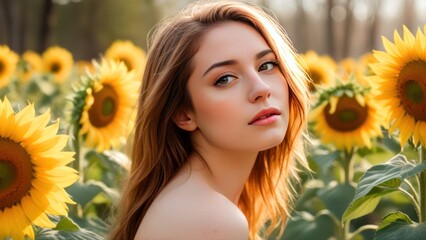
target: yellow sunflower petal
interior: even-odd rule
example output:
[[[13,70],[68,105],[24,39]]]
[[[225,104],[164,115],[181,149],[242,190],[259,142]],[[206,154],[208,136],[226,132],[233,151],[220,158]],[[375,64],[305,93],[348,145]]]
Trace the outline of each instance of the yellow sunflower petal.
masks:
[[[3,137],[8,138],[10,138],[15,128],[15,121],[13,113],[13,109],[8,99],[9,98],[5,98],[2,105],[3,105],[2,112],[0,112],[0,118],[3,124],[0,124],[0,133],[1,131]]]
[[[402,119],[400,126],[400,134],[399,138],[400,138],[401,145],[403,145],[407,142],[411,135],[414,129],[414,119],[408,116],[403,116]]]
[[[415,40],[415,38],[408,28],[404,25],[403,27],[404,41],[407,45],[412,46],[414,46]]]
[[[42,180],[43,179],[35,179],[38,181],[33,181],[33,186],[37,189],[42,192],[45,192],[55,197],[52,198],[55,199],[59,199],[64,202],[72,204],[76,203],[72,200],[64,189],[64,188],[57,186],[57,184],[52,184],[51,182]]]
[[[394,44],[390,42],[387,38],[383,37],[382,36],[382,41],[385,49],[386,51],[387,52],[394,57],[395,56],[397,56],[399,54]],[[399,36],[397,32],[396,34],[398,37],[399,39]]]
[[[422,121],[417,123],[417,128],[416,132],[417,131],[419,135],[419,139],[424,147],[426,147],[426,130],[425,132],[426,126],[426,122],[424,121]]]
[[[339,98],[340,97],[335,96],[331,96],[329,101],[330,107],[329,114],[331,114],[335,113]]]
[[[355,94],[355,97],[356,101],[361,105],[359,106],[365,107],[366,102],[364,97],[363,96],[359,94]]]
[[[77,181],[79,177],[76,170],[66,166],[59,166],[53,169],[43,169],[37,166],[34,168],[38,170],[35,175],[37,176],[35,177],[42,179],[55,182],[58,186],[65,187],[69,186],[73,183]]]
[[[27,219],[20,205],[16,205],[12,207],[11,208],[12,216],[11,220],[13,221],[14,225],[12,229],[11,235],[13,239],[23,239],[25,234],[33,235],[33,233],[29,233],[33,231],[32,228],[30,229],[27,228],[30,227],[30,223]],[[26,230],[27,232],[24,231]]]
[[[57,152],[63,149],[66,145],[68,141],[68,136],[66,135],[57,135],[49,139],[45,139],[39,138],[38,140],[34,141],[30,148],[28,146],[29,151],[46,152],[44,151]]]
[[[32,142],[36,140],[37,140],[40,136],[41,138],[40,129],[42,129],[49,123],[50,119],[50,110],[49,110],[44,113],[34,118],[32,122],[32,125],[25,134],[24,137],[25,138],[29,141]]]
[[[61,152],[60,157],[61,155],[61,160],[58,160],[57,155],[57,153],[52,153],[50,154],[46,153],[42,155],[38,154],[37,155],[33,157],[33,161],[36,166],[44,166],[50,169],[55,167],[60,166],[66,165],[74,160],[74,157],[75,153],[73,152]]]
[[[66,216],[67,214],[67,209],[62,205],[58,205],[54,199],[49,199],[47,194],[42,194],[44,193],[38,192],[40,191],[32,187],[31,191],[31,195],[32,199],[36,199],[38,200],[33,202],[41,209],[44,209],[45,212],[49,214],[61,215]]]
[[[22,207],[28,219],[32,219],[32,222],[37,225],[43,227],[47,228],[51,228],[55,227],[55,225],[47,216],[42,209],[39,208],[33,201],[31,197],[27,196],[26,196],[22,198]]]

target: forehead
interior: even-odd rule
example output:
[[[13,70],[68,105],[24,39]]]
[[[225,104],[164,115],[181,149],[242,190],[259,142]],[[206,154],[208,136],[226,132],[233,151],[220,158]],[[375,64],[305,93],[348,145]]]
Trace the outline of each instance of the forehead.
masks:
[[[201,39],[199,48],[194,57],[196,67],[200,63],[213,63],[219,61],[242,58],[252,57],[257,53],[270,48],[268,44],[265,40],[262,35],[249,25],[240,22],[231,21],[220,23],[211,27],[204,35]]]

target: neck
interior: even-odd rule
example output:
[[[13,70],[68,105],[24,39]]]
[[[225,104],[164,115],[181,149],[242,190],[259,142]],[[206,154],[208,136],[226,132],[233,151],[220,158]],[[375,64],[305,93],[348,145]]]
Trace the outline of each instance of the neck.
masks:
[[[219,149],[213,149],[196,150],[200,154],[194,154],[192,157],[191,166],[192,170],[201,173],[203,177],[207,180],[208,184],[218,192],[226,197],[235,204],[237,205],[245,184],[251,172],[257,156],[258,152],[238,152]]]

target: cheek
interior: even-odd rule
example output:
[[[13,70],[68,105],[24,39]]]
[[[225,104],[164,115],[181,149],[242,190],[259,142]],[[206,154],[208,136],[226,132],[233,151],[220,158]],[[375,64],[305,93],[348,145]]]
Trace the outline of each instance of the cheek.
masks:
[[[222,95],[222,96],[211,94],[199,94],[194,101],[194,107],[196,119],[198,120],[198,124],[202,126],[207,124],[212,126],[214,125],[225,126],[222,124],[226,123],[230,124],[230,121],[235,120],[238,113],[238,107],[235,99],[230,98]]]
[[[286,116],[288,116],[289,110],[289,100],[290,96],[289,95],[289,91],[287,83],[285,83],[283,89],[284,89],[283,93],[284,99],[284,109],[286,112],[287,113]]]
[[[289,87],[284,77],[281,78],[273,82],[270,87],[271,89],[272,95],[276,98],[281,102],[282,102],[284,109],[288,109],[289,103]]]
[[[285,81],[284,76],[280,81],[276,81],[271,87],[272,94],[276,99],[277,102],[280,102],[280,106],[282,111],[282,115],[283,115],[285,119],[287,124],[288,124],[289,116],[289,102],[290,98],[289,93],[289,87],[286,80]]]

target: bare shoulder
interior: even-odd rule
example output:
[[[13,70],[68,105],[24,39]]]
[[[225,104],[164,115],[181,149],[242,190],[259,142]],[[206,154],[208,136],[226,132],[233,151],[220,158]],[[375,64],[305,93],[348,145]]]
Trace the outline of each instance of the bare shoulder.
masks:
[[[168,191],[155,201],[147,213],[140,226],[135,239],[183,239],[187,240],[196,239],[204,239],[209,240],[217,239],[224,240],[229,239],[236,240],[240,239],[244,240],[248,240],[248,224],[244,215],[239,208],[224,196],[210,189],[194,187],[189,184]]]

